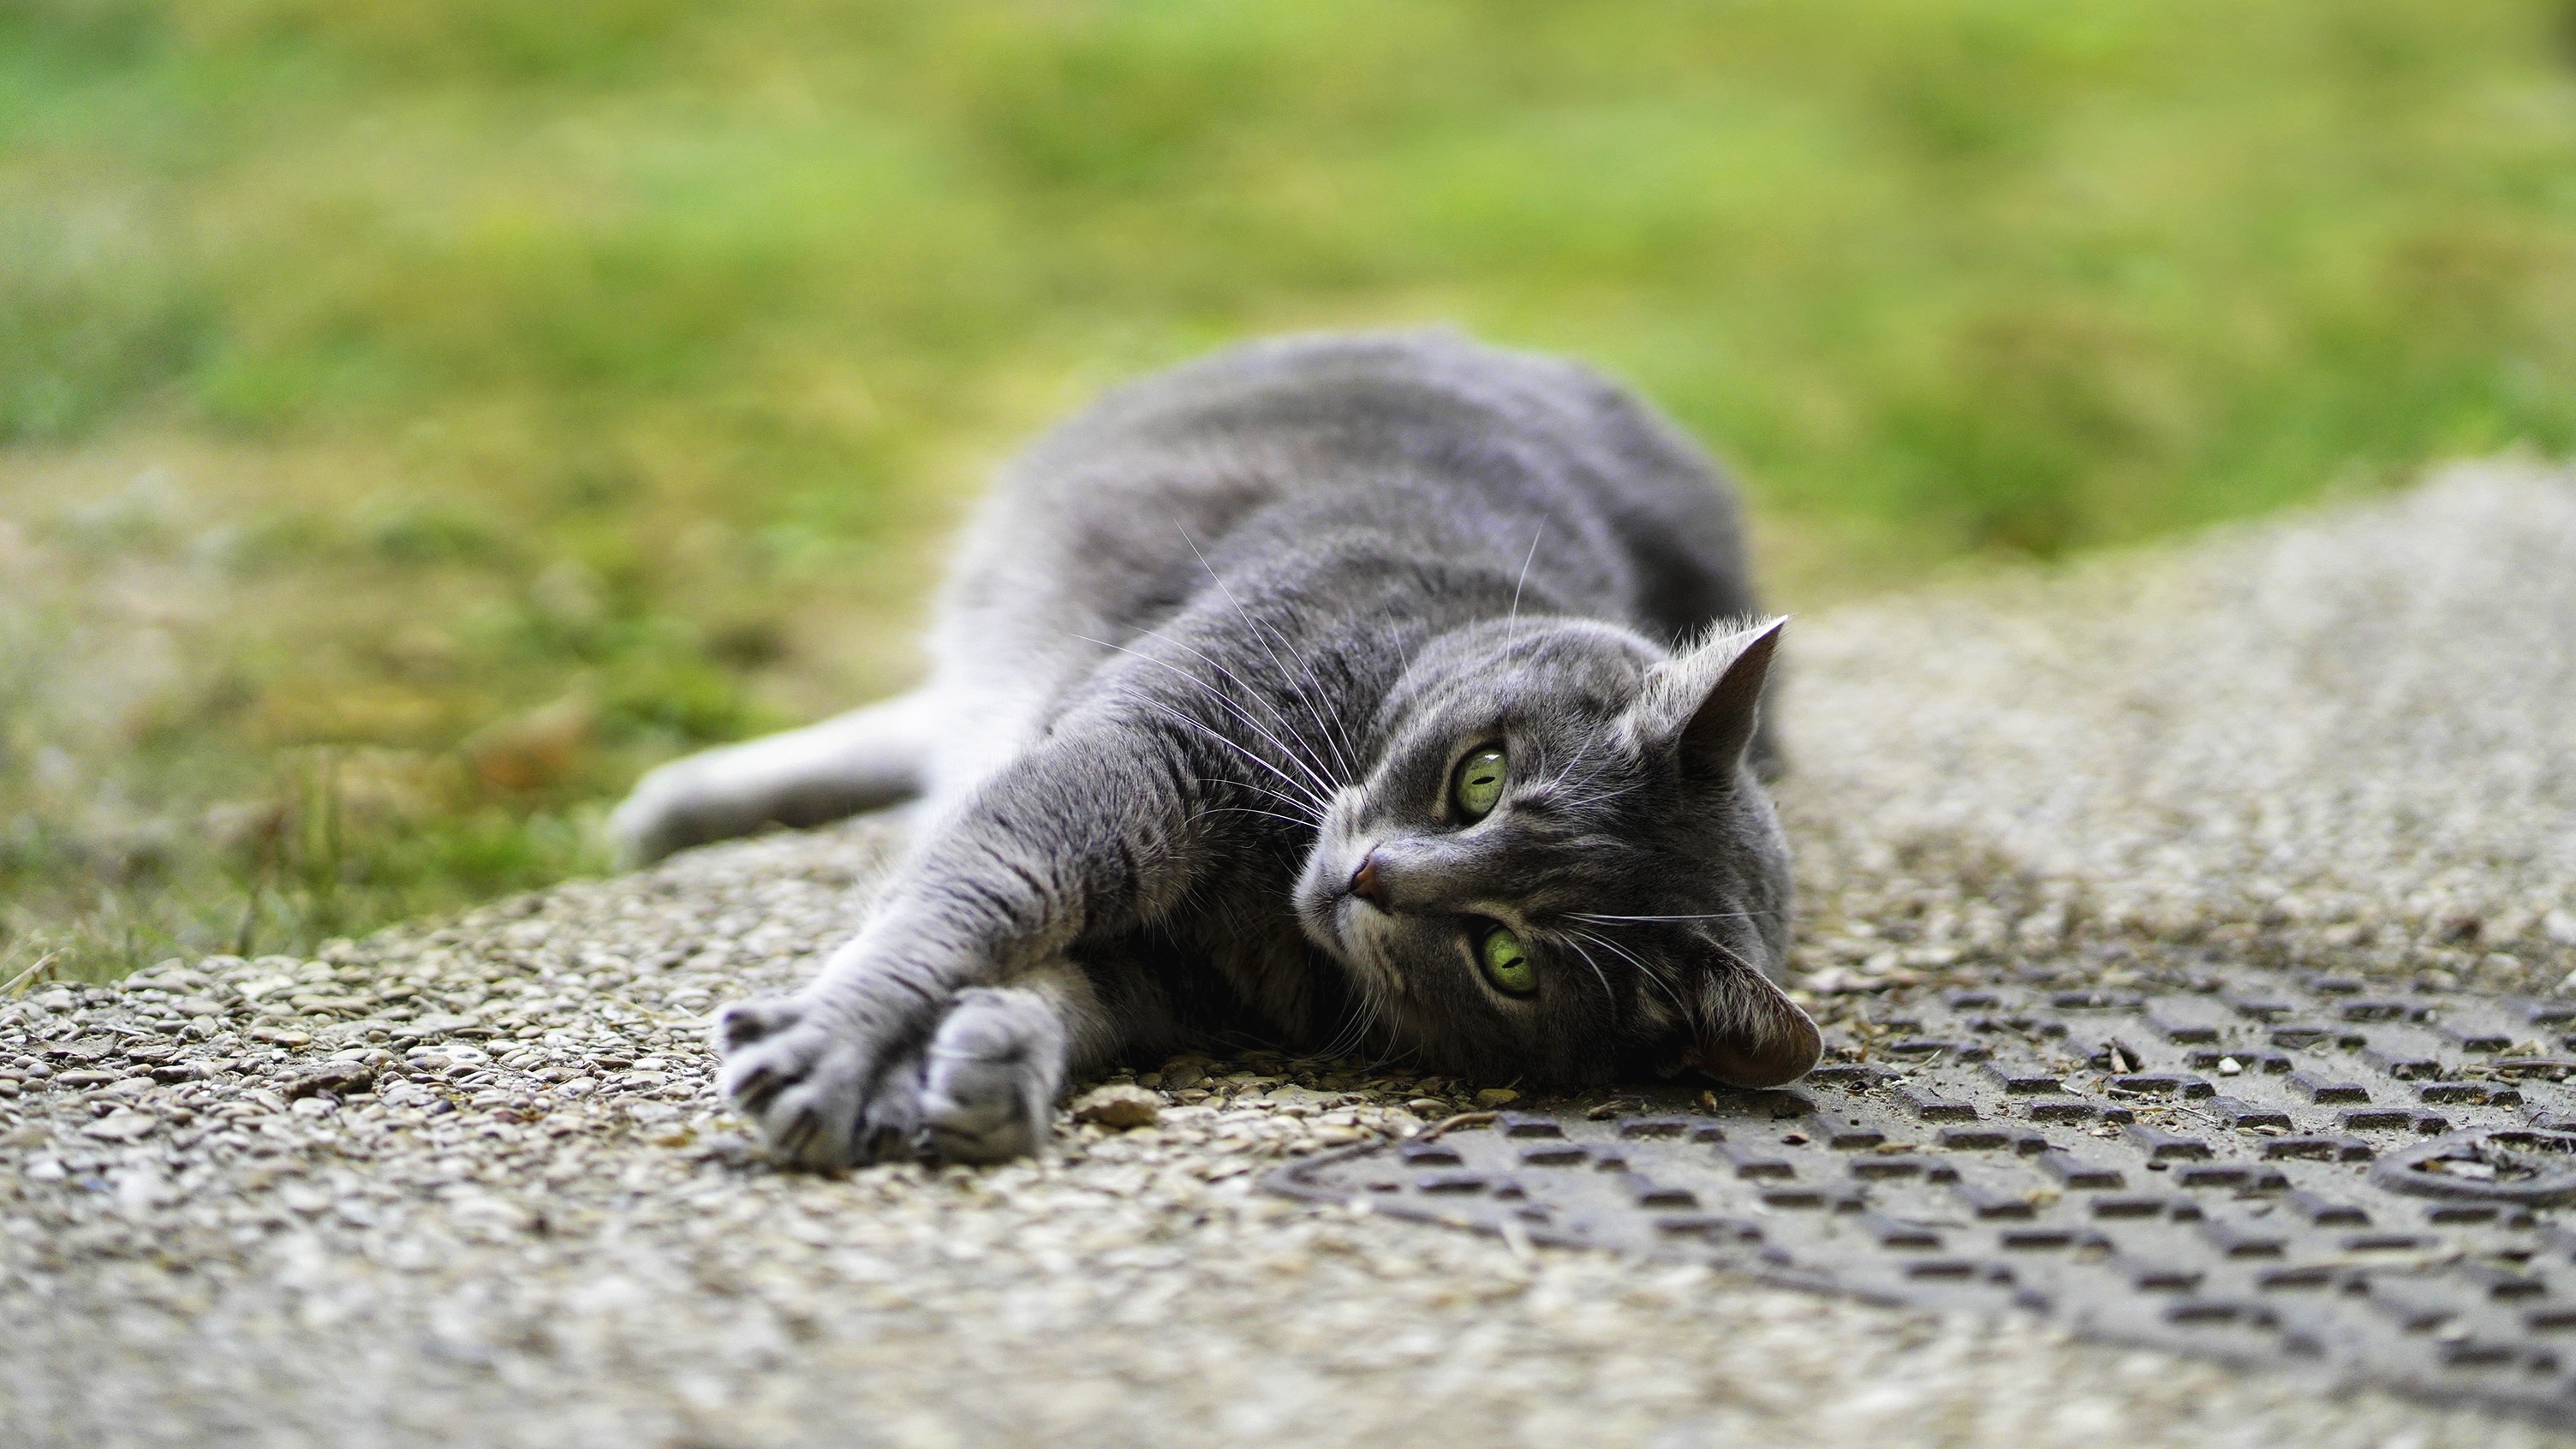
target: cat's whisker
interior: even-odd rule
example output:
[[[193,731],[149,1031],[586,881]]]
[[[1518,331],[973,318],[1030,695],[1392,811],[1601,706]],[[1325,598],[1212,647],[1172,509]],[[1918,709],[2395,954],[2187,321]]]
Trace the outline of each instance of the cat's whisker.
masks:
[[[1209,781],[1202,779],[1197,782],[1204,787],[1219,787],[1225,790],[1248,792],[1295,812],[1300,823],[1310,829],[1320,827],[1320,814],[1308,799],[1293,795],[1257,780],[1227,780]]]
[[[1395,1034],[1388,1024],[1401,1015],[1385,982],[1371,973],[1355,973],[1349,978],[1358,990],[1357,1009],[1343,1030],[1334,1037],[1334,1042],[1341,1051],[1355,1050],[1373,1039],[1390,1044],[1395,1040]]]
[[[1193,645],[1156,631],[1148,631],[1147,635],[1195,655],[1253,697],[1289,737],[1284,740],[1264,733],[1313,777],[1326,782],[1327,791],[1334,787],[1328,781],[1335,772],[1318,759],[1299,750],[1300,741],[1294,724],[1273,702],[1219,661]],[[1312,702],[1306,699],[1293,679],[1282,679],[1291,696],[1306,706],[1308,714],[1323,723],[1328,717],[1320,716]],[[1344,756],[1342,772],[1356,781],[1363,773]],[[1326,746],[1339,754],[1339,748],[1327,737]],[[1202,681],[1192,680],[1203,688],[1213,689]],[[1219,698],[1231,707],[1232,701],[1220,694]]]
[[[1201,820],[1209,815],[1261,815],[1305,831],[1314,828],[1314,822],[1298,815],[1282,815],[1276,810],[1261,810],[1253,804],[1194,804],[1190,809],[1190,820]],[[1276,799],[1296,811],[1296,802],[1264,786],[1251,786],[1269,799]],[[1190,776],[1190,783],[1204,793],[1210,784],[1234,784],[1234,781],[1208,781],[1205,776]]]
[[[1356,761],[1356,746],[1343,735],[1337,715],[1319,705],[1316,697],[1323,689],[1323,682],[1315,675],[1311,663],[1301,662],[1293,672],[1278,652],[1285,648],[1292,657],[1298,652],[1276,627],[1252,617],[1227,590],[1228,597],[1243,624],[1281,672],[1280,684],[1320,730],[1324,746],[1334,754],[1343,772],[1356,781],[1365,774]],[[1287,726],[1286,716],[1272,706],[1272,714]]]
[[[1708,943],[1721,954],[1743,969],[1758,976],[1763,974],[1760,968],[1723,942],[1708,937]]]
[[[1319,1049],[1319,1054],[1326,1057],[1340,1057],[1355,1049],[1366,1039],[1369,1021],[1367,1013],[1354,1013],[1325,1045]]]
[[[1388,1060],[1387,1051],[1392,1046],[1393,1034],[1388,1023],[1394,1015],[1373,993],[1367,999],[1368,1014],[1367,1029],[1362,1038],[1362,1045],[1372,1039],[1387,1044],[1379,1052],[1377,1060],[1381,1065]]]
[[[1198,781],[1204,786],[1211,785],[1224,788],[1248,791],[1298,812],[1311,825],[1320,823],[1320,812],[1309,797],[1290,794],[1276,787],[1257,780],[1238,780]]]
[[[1076,634],[1071,636],[1145,661],[1170,672],[1203,691],[1234,715],[1244,725],[1281,750],[1288,760],[1306,774],[1320,796],[1328,798],[1336,787],[1327,777],[1291,745],[1270,732],[1233,700],[1204,680],[1199,679],[1169,662],[1121,645]],[[1240,685],[1241,680],[1210,660],[1209,662]]]
[[[1421,1049],[1419,1043],[1397,1050],[1390,1034],[1380,1039],[1386,1043],[1382,1050],[1368,1061],[1371,1070],[1380,1070],[1399,1065],[1419,1056]]]
[[[1325,717],[1312,700],[1303,695],[1272,642],[1278,633],[1256,621],[1225,581],[1213,568],[1185,526],[1176,524],[1177,529],[1212,581],[1224,595],[1237,615],[1281,672],[1282,682],[1306,704],[1309,713],[1321,723]],[[1356,779],[1360,773],[1353,762],[1345,756],[1344,767]]]
[[[1372,979],[1363,978],[1358,981],[1359,996],[1354,1005],[1357,1009],[1348,1014],[1342,1024],[1321,1050],[1325,1056],[1340,1056],[1356,1049],[1368,1040],[1378,1018],[1378,984]]]
[[[1338,713],[1324,707],[1320,700],[1330,693],[1310,662],[1301,663],[1298,678],[1303,683],[1297,692],[1306,697],[1308,712],[1322,725],[1329,745],[1355,782],[1366,775],[1360,761],[1362,752]]]
[[[1290,775],[1239,741],[1230,738],[1162,701],[1148,699],[1142,702],[1149,708],[1173,722],[1194,730],[1215,743],[1234,751],[1247,761],[1268,771],[1295,793],[1299,804],[1314,811],[1318,825],[1329,811],[1330,801],[1296,777]]]
[[[1342,772],[1356,782],[1365,777],[1366,772],[1358,762],[1358,746],[1349,737],[1341,721],[1316,700],[1325,687],[1310,665],[1301,664],[1296,676],[1283,681],[1311,719],[1318,725],[1323,745],[1330,751]]]
[[[1231,698],[1204,681],[1190,680],[1208,693],[1245,725],[1278,749],[1286,760],[1295,766],[1322,795],[1328,797],[1339,787],[1332,777],[1332,772],[1301,747],[1293,726],[1266,700],[1260,701],[1278,720],[1287,737],[1283,738],[1260,725]],[[1231,671],[1223,671],[1233,678]]]
[[[1343,771],[1354,783],[1366,776],[1358,761],[1360,752],[1355,741],[1350,739],[1338,715],[1318,702],[1328,693],[1322,680],[1316,676],[1311,660],[1301,660],[1295,674],[1282,679],[1291,694],[1305,709],[1309,717],[1320,727],[1325,746],[1332,751]],[[1292,654],[1298,653],[1277,628],[1246,617],[1246,623]]]
[[[1563,938],[1592,972],[1603,988],[1605,999],[1615,1011],[1618,999],[1617,994],[1599,964],[1578,940],[1569,934]]]
[[[1078,634],[1069,635],[1110,650],[1138,658],[1171,672],[1213,698],[1245,725],[1283,751],[1290,761],[1315,778],[1315,783],[1322,786],[1324,793],[1329,794],[1331,787],[1312,766],[1309,761],[1300,756],[1293,746],[1272,734],[1246,712],[1233,700],[1210,684],[1165,661],[1124,646]],[[1211,664],[1239,684],[1243,682],[1210,659]],[[1166,639],[1176,647],[1191,649],[1188,645]],[[1190,649],[1202,658],[1207,658],[1201,651]],[[1246,690],[1258,697],[1257,691],[1251,691],[1247,684]],[[1284,716],[1281,720],[1283,727],[1286,723]],[[1153,635],[1159,639],[1166,636]],[[1278,717],[1274,708],[1273,717]],[[1268,707],[1267,701],[1261,701]]]
[[[1575,930],[1575,935],[1611,951],[1631,964],[1641,976],[1661,990],[1681,1013],[1684,1020],[1688,1020],[1690,1013],[1677,992],[1657,971],[1634,953],[1606,938]]]
[[[1360,1020],[1361,1032],[1357,1043],[1364,1043],[1379,1032],[1381,1023],[1394,1015],[1391,993],[1384,982],[1372,980],[1363,984],[1360,994],[1361,1015]]]
[[[1312,821],[1280,814],[1276,812],[1250,807],[1218,807],[1196,811],[1193,818],[1230,813],[1242,813],[1273,819],[1302,829],[1312,829]]]
[[[1516,620],[1518,607],[1535,554],[1545,531],[1545,521],[1543,518],[1534,535],[1515,585],[1508,617]]]
[[[1200,723],[1176,711],[1157,706],[1173,722],[1197,731],[1216,744],[1235,751],[1246,761],[1268,771],[1295,793],[1293,797],[1257,786],[1250,786],[1273,798],[1314,812],[1313,825],[1319,828],[1329,808],[1326,802],[1316,798],[1298,781],[1237,741],[1231,740]]]
[[[1569,813],[1587,813],[1615,805],[1633,788],[1633,782],[1622,778],[1611,760],[1595,760],[1596,751],[1587,749],[1571,760],[1551,778],[1535,789],[1534,797]]]

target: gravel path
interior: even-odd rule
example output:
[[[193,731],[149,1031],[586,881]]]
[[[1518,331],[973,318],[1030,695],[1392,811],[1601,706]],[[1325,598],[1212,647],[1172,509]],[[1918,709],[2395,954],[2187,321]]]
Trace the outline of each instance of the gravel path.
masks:
[[[893,827],[870,823],[695,852],[625,880],[582,884],[298,960],[174,962],[113,991],[48,989],[0,1008],[0,1438],[14,1444],[960,1445],[993,1443],[1634,1444],[2576,1444],[2530,1425],[2077,1343],[2020,1324],[1944,1320],[1756,1287],[1705,1272],[1495,1242],[1271,1199],[1254,1182],[1283,1156],[1417,1128],[1486,1085],[1255,1059],[1176,1062],[1148,1075],[1158,1126],[1071,1126],[1062,1160],[979,1172],[882,1169],[827,1179],[766,1171],[709,1097],[699,1020],[719,998],[789,984],[859,918]],[[2141,953],[2202,952],[2554,989],[2576,957],[2576,486],[2504,468],[2459,473],[2399,500],[2151,554],[1851,609],[1798,625],[1786,797],[1809,894],[1802,957],[1820,1013],[1846,1020],[1881,997],[2040,959],[2115,977]]]

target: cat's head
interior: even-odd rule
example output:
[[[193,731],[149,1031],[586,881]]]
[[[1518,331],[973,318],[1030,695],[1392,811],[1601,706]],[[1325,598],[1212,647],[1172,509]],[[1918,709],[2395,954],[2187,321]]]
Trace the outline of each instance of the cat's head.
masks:
[[[1791,891],[1786,841],[1750,761],[1760,699],[1782,620],[1724,632],[1675,656],[1627,630],[1578,620],[1530,619],[1482,623],[1430,642],[1390,693],[1364,745],[1368,777],[1336,793],[1297,887],[1296,904],[1306,935],[1343,965],[1386,1038],[1428,1064],[1504,1079],[1578,1083],[1687,1065],[1736,1086],[1766,1086],[1797,1077],[1815,1062],[1820,1043],[1814,1023],[1771,982],[1787,951]]]

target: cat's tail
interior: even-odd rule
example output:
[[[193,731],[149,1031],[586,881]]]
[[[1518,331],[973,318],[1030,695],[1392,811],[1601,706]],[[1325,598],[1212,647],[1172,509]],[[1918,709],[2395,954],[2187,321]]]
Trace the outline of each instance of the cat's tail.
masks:
[[[625,866],[643,865],[689,846],[746,835],[770,823],[808,828],[913,798],[924,790],[924,771],[938,731],[938,715],[928,690],[918,690],[802,728],[690,755],[647,773],[611,816],[607,827]]]

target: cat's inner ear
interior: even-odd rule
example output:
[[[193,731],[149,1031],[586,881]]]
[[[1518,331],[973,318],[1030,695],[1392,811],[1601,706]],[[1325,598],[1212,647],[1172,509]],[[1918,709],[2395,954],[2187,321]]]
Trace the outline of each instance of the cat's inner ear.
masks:
[[[1822,1050],[1819,1029],[1803,1009],[1765,976],[1738,968],[1716,976],[1706,988],[1694,1042],[1683,1054],[1683,1063],[1726,1085],[1762,1089],[1790,1082],[1813,1068]]]
[[[1732,780],[1757,730],[1762,696],[1781,631],[1787,621],[1784,617],[1710,642],[1686,656],[1657,669],[1649,694],[1668,720],[1678,715],[1676,749],[1686,778],[1721,783]]]

